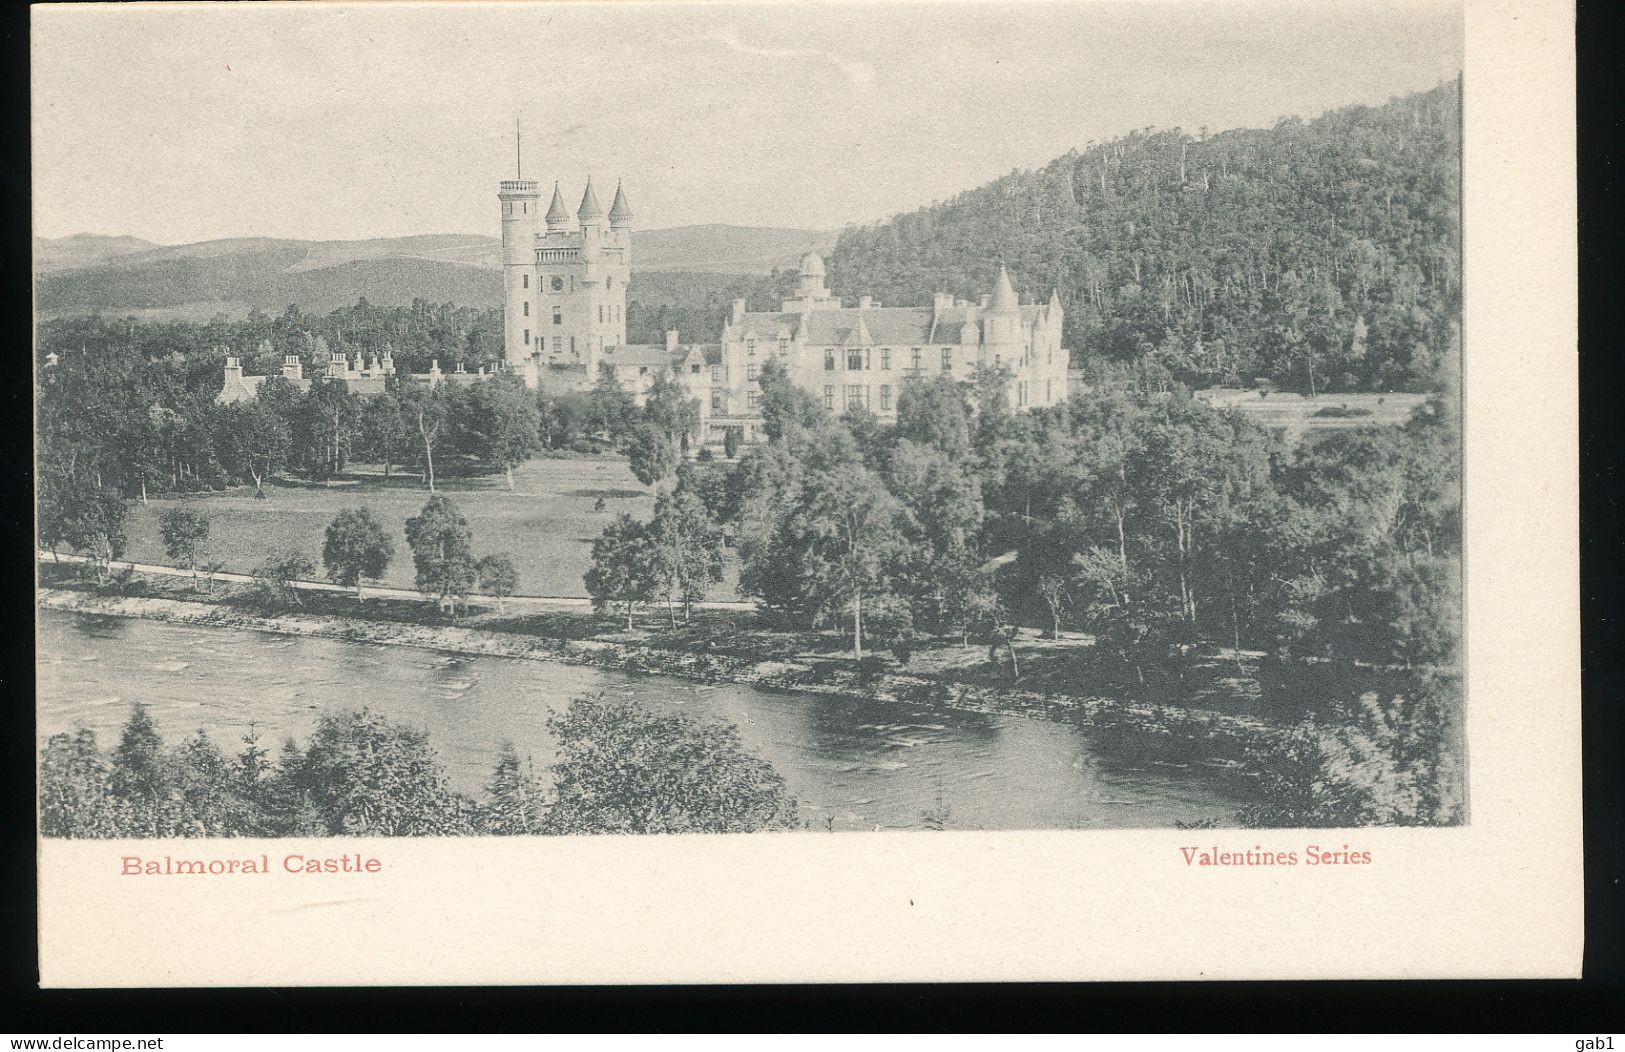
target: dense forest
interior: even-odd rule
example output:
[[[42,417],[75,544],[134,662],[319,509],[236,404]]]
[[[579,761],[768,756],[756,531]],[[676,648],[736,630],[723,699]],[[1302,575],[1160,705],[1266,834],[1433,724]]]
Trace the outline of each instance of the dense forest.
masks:
[[[988,289],[1002,259],[1025,297],[1044,297],[1057,288],[1067,310],[1065,339],[1079,365],[1089,360],[1155,360],[1192,387],[1262,378],[1296,390],[1435,390],[1440,355],[1460,310],[1460,80],[1374,107],[1354,105],[1308,121],[1288,117],[1269,129],[1219,132],[1146,129],[1060,157],[1039,171],[1017,171],[982,187],[876,225],[846,229],[827,263],[832,289],[846,298],[870,293],[889,305],[929,304],[933,289],[969,294]]]

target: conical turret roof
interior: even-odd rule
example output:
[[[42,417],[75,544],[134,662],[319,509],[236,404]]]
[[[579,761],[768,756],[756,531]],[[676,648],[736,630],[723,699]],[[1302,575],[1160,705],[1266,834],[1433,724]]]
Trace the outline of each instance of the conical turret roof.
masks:
[[[567,221],[570,217],[561,192],[559,184],[556,182],[550,206],[546,215],[546,221],[551,224]]]
[[[594,192],[590,175],[577,214],[577,218],[582,220],[599,218],[603,217],[603,212]]]
[[[618,181],[616,193],[609,214],[609,218],[612,223],[622,223],[631,219],[633,214],[627,201],[622,184]]]
[[[1002,263],[990,306],[991,310],[1013,310],[1019,308],[1019,302],[1005,267]]]

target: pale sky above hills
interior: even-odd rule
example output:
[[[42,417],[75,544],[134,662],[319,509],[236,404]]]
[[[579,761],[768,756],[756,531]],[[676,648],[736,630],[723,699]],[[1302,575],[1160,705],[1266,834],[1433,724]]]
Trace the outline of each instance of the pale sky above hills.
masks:
[[[605,207],[622,177],[641,228],[713,222],[826,229],[884,218],[1137,127],[1248,128],[1431,87],[1462,68],[1460,6],[1431,0],[1075,4],[1029,0],[1012,3],[590,3],[414,5],[35,6],[33,18],[35,234],[52,238],[86,230],[173,243],[237,236],[349,239],[437,232],[498,233],[496,182],[514,175],[514,119],[523,125],[525,176],[562,184],[573,212],[589,172]]]

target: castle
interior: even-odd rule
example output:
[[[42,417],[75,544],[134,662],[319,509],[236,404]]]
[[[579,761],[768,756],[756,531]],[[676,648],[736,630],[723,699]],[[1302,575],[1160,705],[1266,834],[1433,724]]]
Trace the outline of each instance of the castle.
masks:
[[[884,307],[866,296],[849,308],[827,290],[823,260],[812,252],[800,259],[797,291],[774,312],[748,312],[744,300],[734,301],[718,344],[682,344],[674,331],[663,345],[626,345],[624,312],[631,267],[633,213],[620,183],[606,217],[589,180],[572,221],[557,183],[544,217],[537,182],[518,178],[500,183],[503,243],[505,364],[534,387],[547,374],[550,386],[588,387],[607,371],[640,402],[658,375],[674,375],[700,403],[702,443],[721,443],[731,428],[746,443],[761,438],[759,370],[770,355],[780,358],[792,379],[833,412],[862,407],[885,421],[895,420],[897,398],[906,379],[941,374],[967,381],[978,368],[1005,366],[1014,377],[1009,397],[1016,409],[1050,405],[1066,399],[1068,355],[1061,345],[1063,310],[1056,294],[1046,304],[1022,304],[1002,264],[992,292],[974,303],[937,293],[931,307]]]
[[[308,338],[313,361],[326,362],[318,378],[342,382],[349,393],[364,396],[374,396],[385,392],[388,377],[398,373],[390,348],[386,345],[381,355],[375,354],[364,360],[359,351],[352,362],[341,352],[330,351],[324,337],[319,334]],[[222,388],[214,400],[220,405],[254,400],[268,377],[264,375],[245,375],[241,359],[222,347],[225,354]],[[433,387],[443,382],[462,383],[483,381],[496,374],[483,368],[469,374],[459,362],[451,372],[442,372],[436,359],[428,372],[408,374],[409,378]],[[279,375],[301,394],[310,388],[313,379],[305,377],[302,355],[285,354]],[[259,346],[261,357],[272,354],[269,340]]]
[[[744,443],[762,438],[759,371],[770,356],[780,359],[791,378],[832,413],[861,407],[886,422],[895,421],[898,398],[907,379],[941,375],[968,382],[979,369],[1005,367],[1013,377],[1008,396],[1015,409],[1053,405],[1067,398],[1068,353],[1061,345],[1063,309],[1056,293],[1045,303],[1022,303],[1002,264],[990,292],[971,302],[938,292],[930,307],[885,307],[864,295],[850,308],[828,291],[823,260],[812,252],[800,259],[797,288],[775,311],[750,312],[744,300],[734,301],[717,343],[682,344],[674,331],[659,345],[626,344],[625,306],[632,269],[633,212],[619,182],[606,215],[590,179],[572,216],[557,182],[544,214],[538,182],[519,178],[500,182],[504,306],[502,371],[516,373],[532,388],[582,391],[609,374],[640,403],[658,377],[678,378],[700,405],[702,444],[721,444],[731,430]],[[386,349],[383,358],[348,363],[341,354],[329,354],[324,375],[361,394],[378,392],[395,368]],[[237,359],[228,357],[220,402],[253,398],[264,377],[244,377]],[[477,382],[495,373],[440,372],[437,362],[429,373],[412,376],[423,383]],[[298,356],[288,357],[282,372],[298,387],[307,387]]]

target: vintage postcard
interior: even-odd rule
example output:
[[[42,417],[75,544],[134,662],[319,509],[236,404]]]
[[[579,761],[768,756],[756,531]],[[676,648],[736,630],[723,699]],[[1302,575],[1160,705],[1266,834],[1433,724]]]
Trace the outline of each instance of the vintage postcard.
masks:
[[[32,15],[41,981],[53,986],[1577,975],[1581,954],[1572,11],[1535,1],[670,3],[40,5]]]

